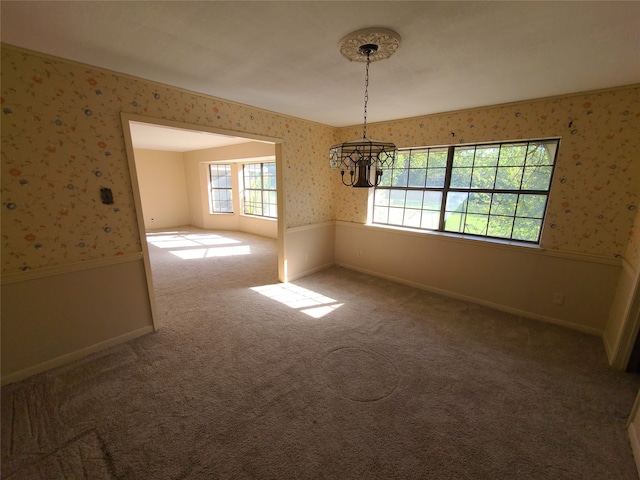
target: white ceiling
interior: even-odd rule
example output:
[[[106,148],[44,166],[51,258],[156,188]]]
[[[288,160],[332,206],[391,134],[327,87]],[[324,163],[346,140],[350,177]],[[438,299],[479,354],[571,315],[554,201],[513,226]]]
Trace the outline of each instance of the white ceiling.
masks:
[[[250,142],[253,141],[251,139],[222,135],[201,131],[196,131],[165,126],[154,125],[138,122],[129,121],[133,147],[136,149],[145,149],[180,152],[192,151]]]
[[[392,58],[371,64],[370,75],[368,121],[373,122],[603,88],[640,83],[640,2],[517,1],[503,2],[353,1],[244,2],[240,1],[171,2],[103,1],[1,1],[1,37],[3,42],[285,114],[336,126],[362,124],[364,81],[364,64],[346,61],[337,50],[337,42],[351,31],[374,26],[390,28],[402,35],[402,45]]]

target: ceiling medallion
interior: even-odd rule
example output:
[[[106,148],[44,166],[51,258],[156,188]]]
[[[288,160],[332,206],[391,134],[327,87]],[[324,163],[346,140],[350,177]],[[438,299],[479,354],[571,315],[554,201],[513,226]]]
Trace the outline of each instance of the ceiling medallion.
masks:
[[[398,33],[390,29],[374,27],[359,30],[351,33],[343,37],[338,43],[338,47],[342,55],[350,61],[365,62],[369,59],[370,62],[386,59],[393,55],[399,47],[402,39]],[[369,57],[363,53],[361,47],[364,45],[377,45],[377,50],[371,53]]]

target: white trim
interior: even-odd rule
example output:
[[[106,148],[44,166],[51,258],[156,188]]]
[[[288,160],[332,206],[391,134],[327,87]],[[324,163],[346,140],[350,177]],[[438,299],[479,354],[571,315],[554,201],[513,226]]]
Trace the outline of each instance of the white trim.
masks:
[[[594,263],[618,266],[622,264],[622,259],[619,258],[559,250],[554,250],[546,249],[537,245],[493,239],[479,239],[472,237],[442,232],[424,230],[418,231],[401,227],[373,224],[364,224],[340,221],[335,221],[337,226],[353,228],[370,229],[375,229],[384,232],[402,235],[426,238],[433,240],[449,242],[462,242],[485,248],[494,248],[531,254],[548,256]]]
[[[270,217],[259,215],[254,215],[242,213],[237,214],[242,217],[250,218],[254,219],[267,221],[276,222],[278,221],[278,218]]]
[[[128,126],[130,122],[162,126],[185,130],[189,130],[207,132],[222,135],[244,138],[259,142],[268,143],[281,143],[283,140],[279,138],[250,133],[245,131],[238,131],[215,127],[204,124],[192,124],[180,121],[172,120],[165,118],[152,117],[123,111],[121,114],[122,121]]]
[[[603,345],[605,350],[605,354],[608,360],[610,365],[613,366],[615,360],[614,358],[616,349],[611,345],[606,334],[603,333],[602,337]]]
[[[324,222],[294,227],[287,228],[286,233],[295,233],[320,228],[331,227],[336,225],[336,221],[328,221]]]
[[[628,427],[632,424],[634,420],[637,415],[640,408],[640,392],[638,392],[633,406],[626,425]]]
[[[390,275],[383,274],[348,264],[340,263],[336,265],[346,268],[361,272],[376,277],[382,278],[423,290],[464,301],[477,304],[523,317],[548,323],[578,331],[591,335],[602,337],[603,330],[573,323],[558,319],[510,307],[450,291],[429,286]]]
[[[631,423],[627,429],[630,442],[632,449],[633,455],[638,473],[640,477],[640,440],[638,436],[638,432],[633,423]]]
[[[75,361],[102,350],[121,344],[125,343],[136,338],[153,332],[155,328],[149,325],[107,340],[100,342],[70,353],[59,356],[47,361],[7,375],[1,378],[1,386],[20,381],[28,377],[69,363]]]
[[[488,146],[498,144],[510,144],[532,142],[540,142],[557,140],[561,141],[563,136],[552,136],[543,138],[535,137],[524,139],[520,139],[492,140],[476,142],[453,144],[425,145],[405,147],[398,147],[398,150],[408,150],[435,149],[439,148],[440,149],[451,147],[462,147],[479,145],[480,146]],[[449,112],[450,113],[456,113],[459,111]]]
[[[226,159],[206,161],[200,162],[208,165],[213,164],[225,164],[238,163],[242,164],[259,163],[275,163],[276,159],[275,155],[269,155],[267,156],[261,156],[240,158]]]
[[[638,415],[638,413],[640,406],[640,392],[636,397],[632,410],[627,422],[627,430],[635,461],[639,477],[640,475],[640,440],[637,429],[634,423],[634,421]]]
[[[640,270],[636,270],[633,265],[623,258],[622,264],[623,270],[633,278],[634,287],[631,295],[626,302],[624,310],[624,316],[623,325],[620,329],[614,345],[610,345],[603,335],[605,348],[610,365],[617,369],[624,370],[629,362],[640,328]]]
[[[289,283],[298,279],[314,273],[326,269],[336,264],[334,262],[331,262],[315,267],[314,268],[299,272],[287,279],[285,283]]]
[[[621,266],[623,258],[609,257],[598,255],[567,251],[545,249],[541,248],[539,253],[546,256],[561,258],[586,262],[593,263],[616,266]]]
[[[130,253],[132,254],[121,255],[96,259],[65,265],[61,265],[34,270],[30,270],[17,273],[6,274],[2,275],[1,285],[26,281],[87,270],[142,260],[142,252]]]

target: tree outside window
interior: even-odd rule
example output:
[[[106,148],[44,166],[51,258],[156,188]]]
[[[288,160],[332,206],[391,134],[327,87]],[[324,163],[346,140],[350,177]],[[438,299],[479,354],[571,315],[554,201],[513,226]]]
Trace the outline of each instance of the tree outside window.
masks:
[[[558,138],[541,140],[441,147],[429,147],[400,150],[395,165],[384,169],[381,183],[374,191],[373,223],[533,243],[539,243],[559,144]]]

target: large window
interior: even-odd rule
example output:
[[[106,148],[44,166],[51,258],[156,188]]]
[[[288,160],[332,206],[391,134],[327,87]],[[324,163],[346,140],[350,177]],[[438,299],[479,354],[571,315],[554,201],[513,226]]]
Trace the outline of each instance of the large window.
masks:
[[[227,164],[210,164],[210,191],[211,213],[233,213],[231,173],[231,165]]]
[[[374,191],[373,223],[526,242],[539,243],[559,141],[558,139],[539,140],[442,147],[429,147],[400,150],[394,166],[384,169],[381,183]]]
[[[266,163],[246,164],[243,166],[244,188],[244,213],[250,215],[262,216],[266,217],[277,218],[276,166],[274,162]]]

